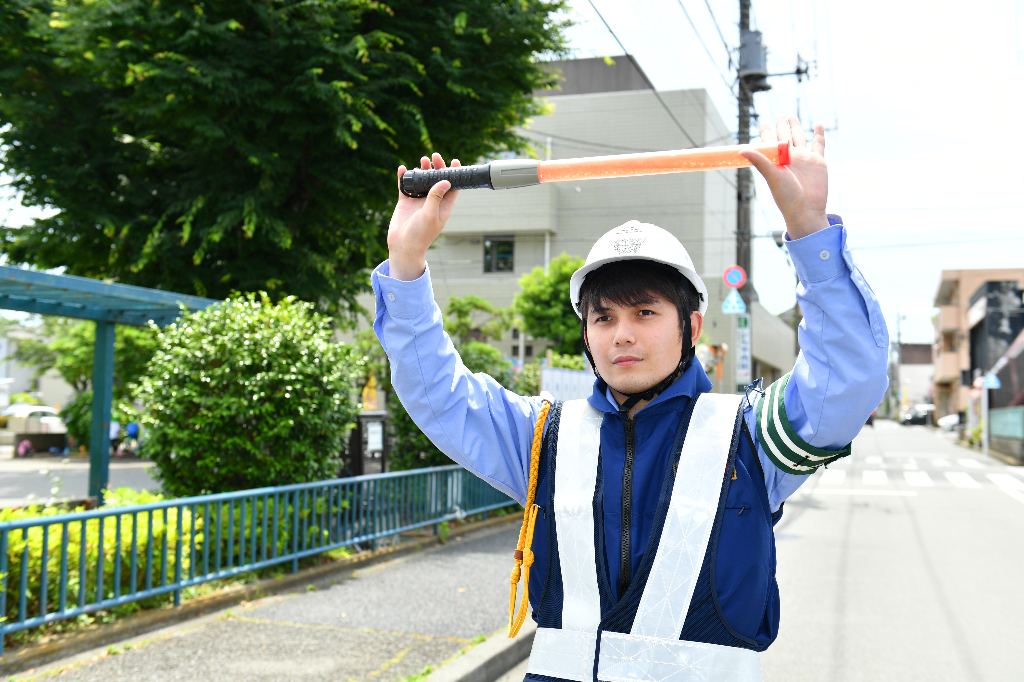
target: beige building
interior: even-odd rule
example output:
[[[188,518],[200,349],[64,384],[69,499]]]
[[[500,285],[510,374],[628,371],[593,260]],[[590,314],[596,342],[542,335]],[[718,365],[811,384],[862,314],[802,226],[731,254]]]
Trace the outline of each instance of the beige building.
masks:
[[[686,247],[709,290],[710,300],[705,326],[714,344],[725,342],[734,349],[736,316],[721,314],[721,303],[729,291],[721,278],[725,268],[735,263],[736,195],[734,171],[557,183],[504,191],[475,190],[463,192],[441,237],[428,255],[435,296],[443,310],[448,298],[477,294],[502,307],[511,305],[521,276],[562,253],[584,258],[599,235],[632,219],[655,224],[675,234]],[[532,141],[536,157],[556,159],[730,144],[734,137],[703,89],[656,92],[631,57],[619,57],[612,66],[599,58],[555,63],[562,73],[562,90],[544,92],[551,106],[551,114],[534,119],[522,133]],[[769,382],[790,369],[794,361],[794,330],[756,303],[751,313],[754,370]],[[544,354],[545,341],[526,339],[522,345],[526,362]],[[518,333],[494,344],[510,358],[519,357]],[[723,367],[723,390],[734,390],[734,359],[728,357]]]
[[[971,375],[970,332],[979,322],[977,309],[972,311],[971,298],[986,282],[1017,282],[1018,288],[1024,288],[1024,268],[1009,269],[949,270],[943,271],[934,304],[939,310],[935,320],[934,391],[937,417],[958,412],[966,407],[970,384],[974,377]],[[985,313],[982,309],[980,315],[984,317]]]

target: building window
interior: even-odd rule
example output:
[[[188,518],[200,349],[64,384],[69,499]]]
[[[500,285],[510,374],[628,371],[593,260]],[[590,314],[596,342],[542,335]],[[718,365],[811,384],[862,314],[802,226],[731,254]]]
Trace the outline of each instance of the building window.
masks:
[[[533,353],[533,349],[532,345],[526,345],[525,348],[525,356],[528,357],[532,357]]]
[[[491,237],[484,240],[484,273],[499,272],[514,272],[514,237]]]

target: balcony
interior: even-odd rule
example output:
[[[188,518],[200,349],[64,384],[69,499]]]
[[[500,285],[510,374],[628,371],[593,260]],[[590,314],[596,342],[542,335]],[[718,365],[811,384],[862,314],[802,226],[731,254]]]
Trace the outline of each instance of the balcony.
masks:
[[[939,332],[961,330],[961,310],[959,306],[947,305],[939,306],[939,313],[936,324]]]
[[[938,353],[934,364],[935,370],[934,381],[936,384],[953,382],[958,384],[960,377],[960,366],[958,353],[952,352]]]

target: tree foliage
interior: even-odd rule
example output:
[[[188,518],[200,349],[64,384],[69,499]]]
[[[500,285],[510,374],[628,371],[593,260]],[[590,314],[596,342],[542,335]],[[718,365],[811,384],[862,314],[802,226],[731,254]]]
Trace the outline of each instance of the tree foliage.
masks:
[[[145,454],[157,463],[157,474],[164,491],[177,496],[221,492],[326,479],[335,476],[348,430],[358,410],[359,379],[364,373],[361,355],[332,341],[331,319],[314,311],[313,305],[288,297],[274,305],[266,295],[248,294],[188,315],[158,334],[159,346],[140,385],[140,395],[148,407],[142,422],[148,429]]]
[[[548,274],[540,266],[521,277],[519,283],[521,292],[516,295],[513,305],[515,312],[522,318],[526,332],[534,336],[547,339],[553,343],[553,349],[560,354],[579,355],[584,351],[579,319],[571,305],[569,287],[571,274],[584,265],[584,260],[563,254],[550,261]]]
[[[339,301],[350,304],[367,285],[366,269],[385,257],[385,220],[395,196],[395,168],[433,150],[471,162],[494,151],[526,146],[512,129],[542,109],[531,93],[555,82],[535,56],[563,52],[564,0],[447,0],[440,2],[352,0],[275,0],[68,2],[61,0],[0,0],[0,142],[6,171],[26,205],[56,208],[57,214],[23,228],[6,228],[0,248],[11,260],[46,268],[65,266],[70,273],[222,298],[232,291],[269,290],[277,298],[290,293],[333,310]]]

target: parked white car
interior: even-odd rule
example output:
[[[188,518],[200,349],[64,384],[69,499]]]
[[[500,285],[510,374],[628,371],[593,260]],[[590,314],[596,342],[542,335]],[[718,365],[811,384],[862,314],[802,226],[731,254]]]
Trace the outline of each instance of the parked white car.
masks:
[[[960,422],[959,414],[950,414],[940,418],[936,422],[940,429],[946,431],[954,431]]]
[[[59,414],[59,410],[52,407],[41,405],[35,405],[24,403],[16,403],[5,408],[0,414],[0,416],[17,417],[44,417],[55,416]]]

